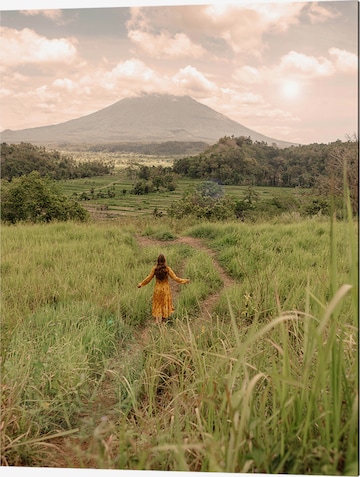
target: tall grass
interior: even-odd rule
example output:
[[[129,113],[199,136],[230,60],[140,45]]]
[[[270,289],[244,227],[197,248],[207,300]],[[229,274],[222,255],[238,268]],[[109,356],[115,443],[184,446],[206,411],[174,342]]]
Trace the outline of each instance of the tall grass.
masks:
[[[297,307],[287,308],[286,297],[280,295],[275,286],[268,295],[274,298],[274,313],[254,312],[250,321],[243,320],[233,309],[230,295],[227,300],[229,320],[214,317],[208,324],[197,327],[193,322],[178,322],[176,328],[162,331],[147,350],[147,367],[143,375],[143,389],[147,399],[145,408],[137,401],[134,409],[141,432],[139,454],[146,453],[145,468],[167,470],[280,473],[341,475],[358,475],[358,450],[357,315],[357,301],[350,297],[356,287],[357,257],[353,254],[350,262],[344,258],[356,239],[354,229],[344,228],[344,224],[333,224],[334,235],[330,236],[329,224],[319,226],[311,222],[282,230],[293,236],[293,241],[305,248],[313,236],[324,238],[313,252],[312,260],[317,260],[317,273],[321,273],[322,280],[317,282],[309,269],[297,282],[295,273],[285,277],[297,287]],[[232,238],[226,226],[210,226],[209,233],[221,257],[225,239],[231,247]],[[294,267],[292,260],[285,261],[273,273],[279,283],[284,272]],[[255,296],[260,290],[249,280],[246,289]],[[245,227],[231,226],[243,239]],[[266,237],[264,228],[255,228],[254,233]],[[153,427],[143,433],[149,421]],[[296,271],[301,274],[303,269],[297,264]],[[277,246],[284,246],[278,237]],[[336,266],[328,266],[335,261]]]
[[[2,463],[14,465],[60,465],[59,453],[67,441],[67,465],[77,462],[84,466],[130,469],[352,475],[358,473],[358,392],[357,369],[358,326],[357,239],[350,217],[346,223],[307,221],[273,227],[266,224],[217,224],[193,226],[185,232],[204,238],[236,283],[231,289],[225,290],[214,312],[207,320],[199,319],[202,299],[220,289],[221,281],[208,256],[187,246],[172,244],[167,232],[162,246],[141,247],[135,242],[135,225],[103,224],[55,224],[48,226],[3,227],[3,270],[2,427]],[[176,312],[171,326],[156,327],[150,317],[152,286],[137,291],[136,284],[146,276],[161,250],[177,274],[191,278],[190,284],[180,288],[175,296]]]
[[[195,226],[188,230],[189,234],[204,238],[217,252],[219,261],[232,277],[237,281],[238,285],[227,292],[233,310],[238,317],[245,318],[250,321],[257,315],[265,320],[276,316],[279,311],[278,301],[283,309],[297,309],[304,310],[306,299],[305,289],[309,285],[313,293],[323,301],[328,301],[331,288],[331,276],[329,266],[331,262],[330,229],[330,222],[318,222],[309,220],[291,224],[285,224],[275,227],[271,224],[260,224],[256,226],[245,224]],[[349,263],[347,259],[349,251],[348,232],[341,223],[334,224],[336,238],[334,244],[335,248],[338,280],[345,280],[349,271]],[[227,297],[223,296],[215,312],[224,316],[229,316]],[[351,321],[352,313],[348,303],[348,316]]]
[[[97,392],[105,375],[112,370],[114,357],[121,355],[122,367],[118,369],[132,387],[143,365],[141,353],[135,353],[129,358],[126,354],[137,333],[150,320],[152,286],[139,291],[135,285],[149,273],[159,252],[158,247],[140,248],[134,237],[134,225],[122,227],[116,224],[68,224],[4,226],[2,232],[2,347],[2,444],[4,463],[24,465],[38,459],[39,446],[43,450],[45,438],[54,438],[79,427],[79,415],[88,414],[93,395]],[[182,246],[167,247],[164,241],[167,258],[176,272],[192,251]],[[129,400],[125,382],[114,384],[122,409],[127,409]],[[194,286],[210,292],[211,286],[205,284],[209,265],[204,259],[204,266],[199,264],[199,274],[203,268],[204,279],[197,278]]]

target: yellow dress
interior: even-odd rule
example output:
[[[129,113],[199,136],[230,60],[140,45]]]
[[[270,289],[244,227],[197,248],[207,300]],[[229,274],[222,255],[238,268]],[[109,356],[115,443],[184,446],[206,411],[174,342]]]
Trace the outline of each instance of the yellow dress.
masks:
[[[169,276],[178,283],[184,284],[189,282],[189,279],[184,279],[177,277],[173,270],[168,266],[167,267],[168,274],[165,279],[161,281],[156,278],[156,281],[154,289],[152,305],[152,316],[156,319],[167,318],[173,313],[174,309],[172,302],[172,297],[168,278]],[[141,287],[147,285],[151,281],[155,275],[156,265],[151,270],[150,274],[137,286]]]

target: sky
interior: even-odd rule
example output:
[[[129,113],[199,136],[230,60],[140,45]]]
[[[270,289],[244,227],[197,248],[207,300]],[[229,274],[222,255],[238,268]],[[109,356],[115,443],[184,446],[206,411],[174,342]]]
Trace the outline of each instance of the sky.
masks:
[[[211,6],[201,2],[175,2],[95,0],[51,0],[52,10],[46,9],[47,1],[11,0],[2,2],[0,48],[0,130],[11,129],[15,130],[59,123],[95,112],[123,99],[147,93],[166,93],[189,96],[251,129],[275,139],[305,144],[344,140],[358,131],[358,2],[353,0],[309,2],[277,1],[247,2],[238,0],[228,3],[213,0]]]

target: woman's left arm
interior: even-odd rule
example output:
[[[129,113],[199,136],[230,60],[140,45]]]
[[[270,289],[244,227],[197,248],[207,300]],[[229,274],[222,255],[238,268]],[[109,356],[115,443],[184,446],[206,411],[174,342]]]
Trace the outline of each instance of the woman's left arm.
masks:
[[[175,281],[182,284],[189,283],[190,281],[190,279],[184,279],[176,276],[176,275],[172,269],[168,266],[168,272],[170,277]]]

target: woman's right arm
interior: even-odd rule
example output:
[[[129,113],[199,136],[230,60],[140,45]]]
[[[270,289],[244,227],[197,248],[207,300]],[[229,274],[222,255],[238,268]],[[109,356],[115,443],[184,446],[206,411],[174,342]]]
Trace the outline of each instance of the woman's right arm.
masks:
[[[151,281],[155,274],[155,272],[156,266],[154,266],[151,271],[149,275],[141,282],[137,285],[138,288],[142,288],[141,287],[146,285]]]

